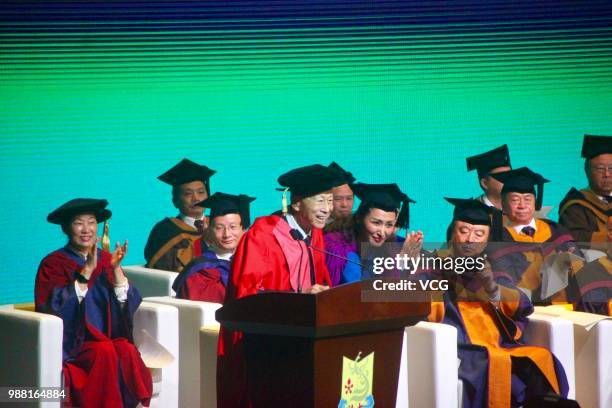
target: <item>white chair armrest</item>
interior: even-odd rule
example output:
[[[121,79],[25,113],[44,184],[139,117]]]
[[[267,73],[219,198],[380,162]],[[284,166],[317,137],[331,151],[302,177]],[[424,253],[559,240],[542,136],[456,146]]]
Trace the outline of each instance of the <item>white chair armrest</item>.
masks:
[[[567,378],[569,387],[568,398],[575,399],[575,371],[574,348],[574,336],[572,323],[566,320],[550,316],[535,313],[529,316],[529,322],[525,328],[523,340],[526,344],[544,347],[551,351],[555,355],[562,365],[565,371]]]
[[[219,326],[205,326],[200,329],[200,378],[201,383],[200,390],[200,407],[205,408],[214,408],[217,406],[216,391],[216,381],[217,351],[219,332]]]
[[[178,309],[179,317],[179,403],[180,407],[200,407],[200,400],[200,330],[201,326],[218,326],[215,317],[216,310],[222,306],[220,304],[165,297],[147,297],[146,301],[174,306]]]
[[[159,389],[159,395],[155,395],[151,402],[151,407],[166,407],[173,408],[178,407],[179,359],[179,352],[178,309],[175,307],[151,302],[143,301],[137,310],[134,316],[134,336],[137,337],[141,330],[145,330],[175,357],[174,361],[166,367],[152,370],[154,374],[154,382],[159,377],[160,384],[153,389]]]
[[[142,297],[157,296],[174,296],[175,294],[172,288],[173,283],[178,274],[175,272],[155,269],[151,269],[140,266],[134,265],[130,266],[124,266],[122,267],[129,281],[137,287]]]
[[[2,363],[0,369],[0,385],[5,386],[36,387],[60,387],[62,383],[62,349],[63,323],[60,318],[52,315],[34,312],[3,308],[0,312],[0,359]],[[60,402],[44,402],[39,406],[52,407],[60,407]]]
[[[576,379],[576,398],[581,405],[585,407],[607,408],[612,406],[612,320],[601,320],[588,331],[578,326],[574,325],[575,341],[575,349]]]
[[[408,370],[408,385],[409,407],[429,407],[442,408],[459,406],[458,395],[458,375],[457,332],[456,328],[445,324],[425,322],[419,322],[418,324],[405,329]]]

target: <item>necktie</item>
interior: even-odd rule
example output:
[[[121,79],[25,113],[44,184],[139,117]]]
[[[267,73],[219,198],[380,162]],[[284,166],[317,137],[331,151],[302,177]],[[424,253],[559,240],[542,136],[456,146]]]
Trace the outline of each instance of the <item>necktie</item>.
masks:
[[[612,196],[607,196],[603,197],[605,201],[609,204],[612,203]]]
[[[526,226],[521,229],[521,232],[530,237],[533,237],[535,233],[535,229],[533,227],[529,226]]]
[[[203,234],[204,232],[204,224],[203,220],[195,220],[194,224],[198,232],[198,233]]]

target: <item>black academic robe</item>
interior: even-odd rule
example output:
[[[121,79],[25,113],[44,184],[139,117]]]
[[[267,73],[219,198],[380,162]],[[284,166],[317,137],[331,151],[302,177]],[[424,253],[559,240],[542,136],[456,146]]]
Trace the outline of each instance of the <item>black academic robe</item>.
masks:
[[[574,251],[577,255],[581,253],[572,237],[566,229],[558,224],[548,220],[536,219],[536,234],[532,237],[517,233],[512,227],[508,226],[504,228],[502,236],[502,244],[489,245],[489,260],[496,271],[503,271],[511,283],[519,288],[527,289],[531,294],[531,301],[535,303],[549,303],[553,301],[563,302],[568,300],[564,289],[547,299],[542,299],[542,280],[541,271],[546,257],[562,251]]]
[[[576,310],[605,315],[612,316],[612,261],[608,256],[604,256],[587,264],[574,275],[570,280],[569,291],[572,302]]]
[[[606,203],[600,199],[594,192],[589,189],[578,190],[573,187],[567,194],[560,204],[559,215],[559,222],[570,231],[576,242],[585,244],[580,245],[586,247],[601,248],[602,243],[606,242],[607,236],[607,230],[606,228],[607,218],[612,215],[612,203]]]
[[[202,246],[201,234],[194,228],[185,223],[178,218],[165,218],[154,226],[150,234],[144,250],[144,255],[147,262],[147,268],[159,269],[178,272],[181,272],[188,263],[195,257],[201,255],[202,251],[201,244]]]

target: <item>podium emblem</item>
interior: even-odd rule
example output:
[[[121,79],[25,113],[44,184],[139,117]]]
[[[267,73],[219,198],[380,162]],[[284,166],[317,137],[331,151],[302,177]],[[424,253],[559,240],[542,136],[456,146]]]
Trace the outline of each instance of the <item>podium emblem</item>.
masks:
[[[361,353],[360,351],[355,361],[343,356],[342,382],[341,389],[341,398],[337,408],[369,408],[374,407],[374,399],[372,393],[373,376],[374,366],[374,351],[361,360]]]

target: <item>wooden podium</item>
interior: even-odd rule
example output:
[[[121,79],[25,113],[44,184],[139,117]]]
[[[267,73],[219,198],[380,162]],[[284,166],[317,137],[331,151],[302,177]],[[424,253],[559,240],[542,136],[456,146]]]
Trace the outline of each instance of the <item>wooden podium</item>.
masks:
[[[343,356],[354,361],[360,352],[363,359],[374,351],[374,363],[372,393],[376,407],[395,407],[403,333],[406,326],[415,324],[429,315],[431,295],[427,292],[410,292],[410,301],[396,302],[362,302],[362,289],[372,289],[371,280],[340,286],[315,295],[284,292],[268,292],[239,299],[217,310],[216,318],[225,328],[244,332],[244,340],[250,397],[257,407],[337,407],[341,399],[343,362]]]

